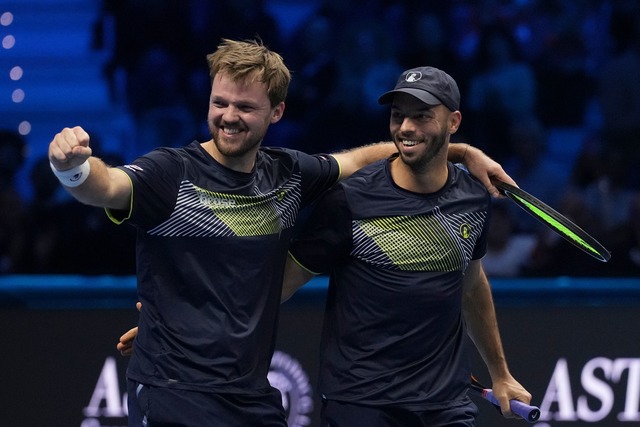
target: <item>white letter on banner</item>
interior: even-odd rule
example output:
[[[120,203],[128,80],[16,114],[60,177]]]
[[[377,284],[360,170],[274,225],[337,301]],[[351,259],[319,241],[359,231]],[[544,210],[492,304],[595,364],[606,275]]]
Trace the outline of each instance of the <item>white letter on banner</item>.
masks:
[[[612,376],[612,381],[619,382],[624,371],[628,367],[628,374],[626,395],[624,412],[618,414],[619,421],[640,421],[640,359],[628,358],[615,359]]]
[[[615,400],[613,391],[607,383],[595,375],[595,371],[599,369],[602,370],[605,379],[610,379],[612,371],[613,363],[609,358],[599,357],[588,361],[583,368],[581,375],[581,383],[585,391],[595,397],[602,403],[600,409],[594,412],[589,408],[587,396],[579,396],[577,403],[577,411],[579,419],[590,422],[596,422],[606,418],[612,410]]]
[[[117,417],[123,415],[116,362],[113,357],[107,357],[104,364],[99,378],[88,406],[84,408],[84,414],[88,417],[98,417],[102,415],[110,417]],[[104,400],[106,404],[103,411],[101,410],[100,403]]]
[[[552,419],[550,410],[551,406],[554,402],[558,402],[558,412],[554,418],[562,421],[573,421],[577,420],[573,404],[573,399],[571,391],[571,386],[566,358],[560,358],[557,363],[540,406],[541,414],[540,420],[548,420]]]

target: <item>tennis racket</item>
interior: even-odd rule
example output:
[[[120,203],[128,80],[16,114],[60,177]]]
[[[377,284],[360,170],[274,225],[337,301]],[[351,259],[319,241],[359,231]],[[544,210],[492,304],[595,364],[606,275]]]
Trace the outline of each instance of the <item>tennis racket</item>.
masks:
[[[540,411],[538,407],[532,406],[529,405],[517,400],[510,400],[510,405],[511,411],[531,423],[537,422],[540,416]],[[492,390],[483,386],[472,374],[471,379],[471,390],[475,392],[483,398],[491,403],[500,410],[500,406],[498,401],[493,394]]]
[[[531,215],[554,231],[566,240],[589,255],[603,262],[607,262],[611,256],[610,252],[594,238],[570,220],[546,204],[520,188],[511,185],[497,179],[492,179],[492,183],[506,196]]]

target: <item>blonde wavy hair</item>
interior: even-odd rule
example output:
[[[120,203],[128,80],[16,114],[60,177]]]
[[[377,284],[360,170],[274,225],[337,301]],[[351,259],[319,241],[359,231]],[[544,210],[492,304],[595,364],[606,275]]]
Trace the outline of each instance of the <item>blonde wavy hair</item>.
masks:
[[[285,100],[291,78],[291,73],[284,63],[283,58],[277,53],[270,50],[259,40],[248,40],[238,41],[227,39],[223,39],[215,52],[207,55],[207,61],[209,66],[211,82],[218,73],[224,74],[234,81],[244,81],[248,82],[257,81],[266,83],[268,95],[272,108]]]

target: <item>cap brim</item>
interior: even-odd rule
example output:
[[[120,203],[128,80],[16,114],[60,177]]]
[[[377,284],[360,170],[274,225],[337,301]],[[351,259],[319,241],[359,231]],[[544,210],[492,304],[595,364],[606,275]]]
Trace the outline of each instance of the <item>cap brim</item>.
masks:
[[[392,102],[395,94],[400,93],[406,93],[413,96],[417,98],[428,105],[439,105],[443,103],[440,100],[429,92],[420,89],[410,88],[400,88],[385,93],[379,97],[378,102],[380,104],[387,104]]]

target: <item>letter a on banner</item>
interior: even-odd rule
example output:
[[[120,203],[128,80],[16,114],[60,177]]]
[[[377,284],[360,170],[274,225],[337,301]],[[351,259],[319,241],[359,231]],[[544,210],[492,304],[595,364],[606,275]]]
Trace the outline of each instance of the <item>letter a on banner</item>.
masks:
[[[540,420],[549,420],[554,419],[564,421],[575,421],[577,418],[573,402],[573,398],[571,390],[571,383],[568,370],[567,360],[563,358],[558,360],[546,391],[542,402],[540,406],[541,414]],[[554,418],[550,412],[551,406],[555,401],[558,405],[558,412]]]
[[[98,417],[102,416],[111,417],[119,417],[126,415],[122,403],[118,379],[118,374],[116,362],[113,357],[107,357],[104,364],[97,383],[95,387],[88,406],[84,408],[84,415],[88,417]],[[105,404],[101,406],[103,400]]]

